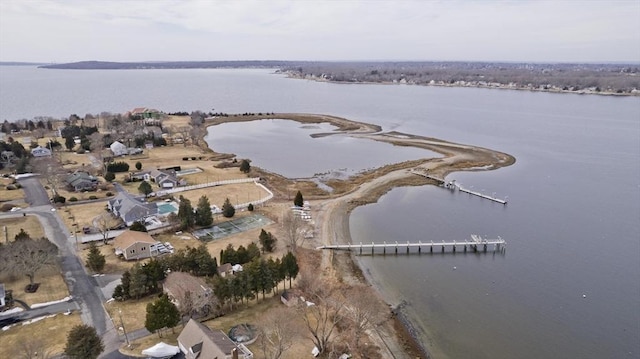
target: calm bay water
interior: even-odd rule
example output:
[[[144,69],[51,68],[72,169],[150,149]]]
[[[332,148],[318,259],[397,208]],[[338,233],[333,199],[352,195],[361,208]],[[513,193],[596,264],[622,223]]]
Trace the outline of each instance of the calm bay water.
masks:
[[[143,106],[169,111],[212,110],[226,112],[301,112],[324,113],[377,124],[384,128],[486,147],[510,153],[518,159],[515,165],[492,172],[456,173],[449,176],[469,187],[510,199],[507,207],[431,186],[394,189],[377,203],[356,209],[351,217],[352,241],[463,240],[473,233],[494,237],[500,235],[509,242],[505,254],[449,254],[361,257],[373,280],[385,288],[385,297],[393,304],[405,299],[408,316],[439,358],[640,358],[640,99],[474,89],[373,85],[340,85],[288,79],[265,70],[192,70],[72,71],[0,66],[0,121],[46,115],[57,117],[106,111],[119,112]],[[237,138],[237,148],[229,150],[243,157],[248,152],[256,163],[284,156],[285,146],[267,148],[252,144],[251,136]],[[333,156],[318,156],[318,149],[296,149],[319,167],[306,171],[321,172],[337,167]],[[242,125],[249,135],[261,125],[249,123]],[[281,171],[294,171],[297,163],[286,161]],[[368,146],[353,142],[352,147]]]

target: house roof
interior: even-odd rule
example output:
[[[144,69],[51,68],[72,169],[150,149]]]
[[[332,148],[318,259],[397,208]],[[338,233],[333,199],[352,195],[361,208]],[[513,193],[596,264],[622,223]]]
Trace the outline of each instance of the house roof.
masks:
[[[156,214],[159,211],[156,205],[148,203],[142,203],[127,196],[121,193],[119,193],[115,198],[109,201],[109,205],[116,214],[127,223],[133,222],[141,219],[147,216]]]
[[[200,278],[184,272],[171,272],[166,278],[163,284],[165,291],[175,297],[178,296],[183,297],[185,292],[190,292],[194,294],[203,294],[212,290],[206,285],[204,280]]]
[[[114,238],[114,246],[117,248],[125,249],[136,243],[140,242],[152,244],[155,244],[157,241],[147,233],[143,232],[133,231],[128,230]]]
[[[225,333],[219,330],[213,330],[206,326],[192,319],[190,319],[178,337],[178,342],[188,350],[190,349],[196,356],[191,356],[187,355],[187,358],[214,358],[220,355],[231,355],[232,350],[238,347]]]
[[[232,269],[232,265],[229,263],[225,263],[217,267],[217,270],[219,274],[222,273],[226,273],[231,272]]]
[[[98,179],[95,177],[90,175],[89,173],[81,171],[75,171],[75,172],[69,175],[66,180],[66,183],[74,187],[83,182],[97,183]]]

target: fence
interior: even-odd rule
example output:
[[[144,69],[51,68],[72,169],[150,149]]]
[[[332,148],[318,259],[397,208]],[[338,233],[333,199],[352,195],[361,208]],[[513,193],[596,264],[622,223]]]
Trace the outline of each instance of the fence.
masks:
[[[243,178],[239,179],[235,179],[218,181],[201,184],[192,185],[172,188],[170,189],[157,191],[150,194],[152,196],[162,196],[168,194],[198,189],[217,186],[221,185],[241,183],[257,182],[261,178]]]

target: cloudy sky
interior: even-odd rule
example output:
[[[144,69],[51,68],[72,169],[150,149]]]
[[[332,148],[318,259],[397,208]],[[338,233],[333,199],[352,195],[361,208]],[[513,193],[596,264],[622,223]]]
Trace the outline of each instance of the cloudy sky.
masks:
[[[640,0],[565,0],[543,1],[524,0],[496,1],[471,0],[431,1],[386,0],[280,1],[157,0],[153,1],[62,0],[52,1],[28,0],[0,0],[0,61],[67,62],[89,60],[120,61],[226,60],[396,60],[511,61],[552,62],[640,62]]]

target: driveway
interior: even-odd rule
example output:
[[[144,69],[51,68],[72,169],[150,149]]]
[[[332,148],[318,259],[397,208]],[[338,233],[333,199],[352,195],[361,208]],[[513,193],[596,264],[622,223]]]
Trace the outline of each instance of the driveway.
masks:
[[[29,205],[34,206],[46,205],[50,204],[50,200],[48,194],[39,181],[39,176],[32,176],[30,177],[22,178],[18,179],[18,183],[22,186],[25,193],[25,200]]]

